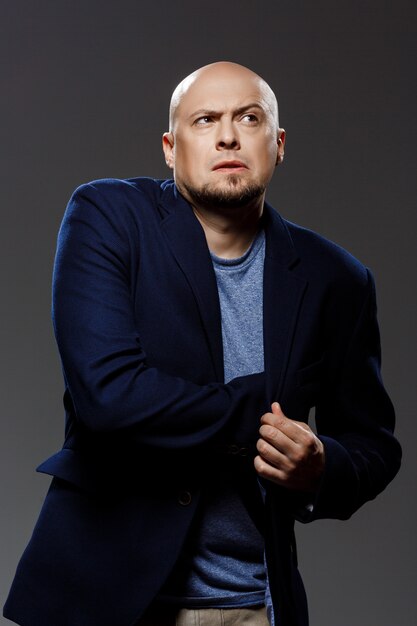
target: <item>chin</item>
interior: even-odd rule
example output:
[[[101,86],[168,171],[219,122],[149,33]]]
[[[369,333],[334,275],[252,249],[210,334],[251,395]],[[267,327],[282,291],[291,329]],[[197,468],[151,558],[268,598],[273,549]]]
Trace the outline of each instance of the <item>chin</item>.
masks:
[[[223,181],[219,183],[207,183],[198,187],[185,183],[177,185],[181,193],[194,204],[207,207],[233,208],[247,205],[258,199],[265,191],[265,186],[256,181],[249,181],[243,180],[238,174],[227,175],[227,181]]]

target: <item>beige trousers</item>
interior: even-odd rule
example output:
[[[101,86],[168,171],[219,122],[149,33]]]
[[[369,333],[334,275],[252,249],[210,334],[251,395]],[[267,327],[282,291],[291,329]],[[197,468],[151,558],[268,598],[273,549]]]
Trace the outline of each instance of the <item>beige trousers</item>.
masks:
[[[149,611],[137,624],[137,626],[241,626],[270,626],[267,616],[266,607],[260,607],[239,608],[221,609],[182,609],[178,610],[172,609],[160,609],[156,608]]]

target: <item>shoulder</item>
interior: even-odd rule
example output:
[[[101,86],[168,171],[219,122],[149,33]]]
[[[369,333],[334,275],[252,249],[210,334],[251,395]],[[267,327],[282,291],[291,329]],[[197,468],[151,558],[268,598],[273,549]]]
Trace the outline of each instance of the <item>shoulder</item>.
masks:
[[[75,189],[68,203],[64,218],[64,223],[79,218],[93,223],[106,221],[115,225],[138,223],[147,219],[151,219],[157,215],[157,209],[167,181],[145,177],[125,179],[107,178],[94,180],[83,184]]]
[[[294,265],[291,270],[297,278],[303,280],[306,286],[306,300],[313,316],[315,307],[319,303],[323,327],[332,328],[339,333],[341,322],[347,329],[355,327],[358,319],[364,314],[374,316],[376,308],[375,282],[371,271],[358,259],[342,246],[311,230],[283,219],[283,221],[296,252]]]
[[[110,204],[116,201],[134,201],[140,199],[144,199],[151,203],[157,203],[162,192],[166,181],[145,177],[124,179],[108,178],[94,180],[83,184],[76,188],[72,195],[71,199],[82,197],[87,198],[101,204]]]
[[[314,279],[326,280],[331,283],[336,283],[340,286],[355,285],[359,287],[364,287],[368,284],[369,276],[369,271],[366,266],[346,249],[316,232],[284,219],[283,221],[287,229],[297,253],[299,260],[298,272],[305,274]]]
[[[326,302],[332,306],[337,305],[341,309],[358,310],[374,291],[374,285],[372,275],[366,266],[358,259],[340,245],[313,231],[285,219],[268,205],[266,215],[266,227],[268,234],[267,242],[271,245],[270,254],[279,259],[280,265],[284,264],[295,279],[301,280],[307,287],[307,296],[317,302]]]

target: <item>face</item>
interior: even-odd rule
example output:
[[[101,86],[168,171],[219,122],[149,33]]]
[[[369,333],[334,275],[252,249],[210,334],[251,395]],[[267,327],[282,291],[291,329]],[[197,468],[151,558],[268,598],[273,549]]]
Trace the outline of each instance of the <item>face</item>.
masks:
[[[181,193],[193,203],[238,206],[264,195],[265,189],[272,176],[275,166],[282,159],[285,135],[284,130],[278,129],[269,94],[260,78],[249,72],[228,68],[227,71],[212,71],[197,77],[183,94],[179,102],[170,132],[163,135],[163,146],[167,163],[174,171],[175,182]]]

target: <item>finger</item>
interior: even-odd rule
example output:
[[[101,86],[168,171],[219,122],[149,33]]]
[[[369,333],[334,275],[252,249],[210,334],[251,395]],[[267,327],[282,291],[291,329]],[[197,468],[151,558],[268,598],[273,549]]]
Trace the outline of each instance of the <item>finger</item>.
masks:
[[[281,406],[278,402],[274,402],[271,406],[272,415],[277,416],[278,418],[286,420],[292,424],[296,424],[300,426],[306,430],[311,430],[308,425],[304,422],[300,422],[296,420],[292,420],[287,417],[282,410]],[[270,414],[265,414],[268,415]]]
[[[292,439],[287,433],[267,424],[263,424],[259,430],[260,438],[257,443],[258,451],[260,451],[261,441],[264,441],[287,458],[293,464],[304,464],[309,463],[317,457],[323,455],[323,444],[310,429],[305,430],[300,427],[302,434],[297,440]]]
[[[286,473],[282,470],[275,467],[266,462],[261,456],[256,456],[254,460],[254,466],[256,471],[259,476],[265,479],[273,482],[280,485],[287,486],[287,477]]]
[[[294,463],[292,462],[290,457],[281,451],[275,446],[270,444],[264,439],[258,439],[256,446],[260,457],[265,461],[276,468],[281,470],[284,472],[288,472],[294,469]]]
[[[293,420],[289,420],[282,410],[280,405],[277,401],[271,404],[271,412],[266,413],[262,416],[261,420],[262,424],[264,421],[269,423],[272,425],[276,425],[282,423],[290,422]]]
[[[282,454],[288,457],[294,456],[299,445],[299,444],[295,442],[284,432],[278,428],[276,428],[267,424],[263,424],[259,429],[260,439],[270,445]]]
[[[278,402],[274,402],[271,406],[271,410],[273,415],[284,421],[289,426],[295,424],[307,431],[311,430],[309,426],[305,423],[294,420],[289,419],[284,413],[281,408],[281,406]]]
[[[308,425],[308,424],[287,418],[281,411],[280,414],[266,413],[262,416],[260,421],[262,425],[268,425],[279,430],[285,434],[296,443],[304,444],[308,444],[309,440],[314,433]]]
[[[271,406],[271,410],[273,414],[279,417],[286,417],[281,408],[280,404],[277,402],[273,402]]]
[[[311,431],[310,427],[304,422],[300,422],[296,420],[290,420],[283,412],[279,403],[275,402],[271,405],[271,409],[274,416],[275,415],[280,418],[284,418],[290,422],[291,424],[295,424],[307,431]]]

